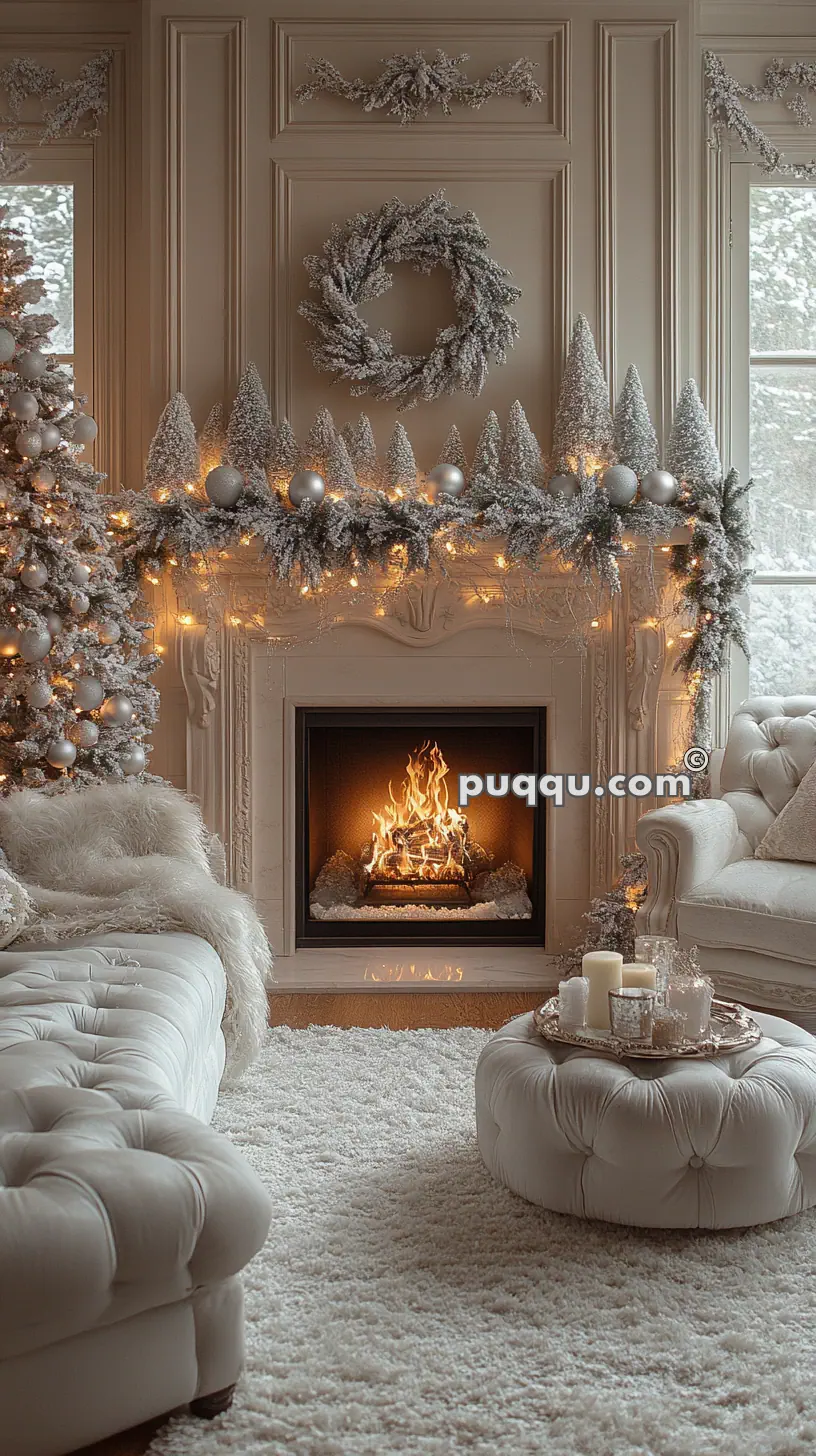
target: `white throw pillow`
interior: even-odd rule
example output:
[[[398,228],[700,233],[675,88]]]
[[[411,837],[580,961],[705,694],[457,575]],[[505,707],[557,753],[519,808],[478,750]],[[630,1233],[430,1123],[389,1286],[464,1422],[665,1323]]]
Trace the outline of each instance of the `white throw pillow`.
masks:
[[[762,859],[816,863],[816,761],[801,780],[797,790],[781,811],[755,850],[755,857]]]

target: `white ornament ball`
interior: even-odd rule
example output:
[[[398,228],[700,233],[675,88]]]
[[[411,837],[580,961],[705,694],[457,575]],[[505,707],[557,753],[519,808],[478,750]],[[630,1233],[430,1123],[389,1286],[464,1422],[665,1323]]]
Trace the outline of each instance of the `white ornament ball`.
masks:
[[[50,705],[53,699],[53,695],[51,687],[47,681],[41,679],[30,682],[25,690],[26,701],[32,709],[43,709]]]
[[[15,363],[16,372],[25,379],[32,380],[38,380],[44,373],[47,366],[47,360],[44,354],[38,349],[32,349],[23,352],[17,356]]]
[[[29,561],[24,564],[20,571],[20,581],[26,588],[35,589],[43,587],[49,578],[45,565],[36,561]]]
[[[119,757],[119,764],[125,775],[132,776],[140,774],[146,766],[146,757],[144,749],[137,743],[132,743],[129,748]]]
[[[205,492],[212,505],[225,509],[230,508],[236,504],[244,490],[244,477],[238,470],[230,466],[217,466],[208,473],[205,480]]]
[[[101,683],[91,675],[83,675],[76,678],[73,691],[73,700],[75,705],[84,711],[91,711],[97,708],[102,704],[104,697],[104,690]]]
[[[70,768],[76,760],[77,752],[76,746],[67,739],[55,739],[48,744],[45,755],[47,761],[52,768]]]
[[[451,498],[458,498],[465,491],[466,483],[464,474],[457,466],[446,463],[439,463],[428,472],[427,478],[434,488],[437,495],[442,495]]]
[[[47,656],[53,644],[51,634],[47,630],[35,628],[29,628],[20,632],[20,643],[19,650],[24,662],[35,662],[40,661]]]
[[[80,413],[73,423],[70,439],[73,444],[85,446],[91,444],[97,436],[98,428],[96,421],[89,415]]]
[[[62,620],[55,611],[49,609],[44,615],[46,626],[52,637],[56,638],[62,630],[63,626]]]
[[[117,643],[121,636],[121,629],[118,623],[114,622],[106,622],[101,625],[98,635],[100,642],[105,645],[111,645]]]
[[[90,600],[86,593],[82,592],[73,593],[69,600],[70,611],[77,616],[84,615],[89,610],[90,604]]]
[[[19,653],[20,649],[20,634],[19,630],[13,628],[9,629],[4,629],[0,628],[0,657],[9,658],[13,657]]]
[[[85,586],[91,578],[91,570],[89,566],[83,562],[76,562],[70,569],[69,574],[71,582],[78,586]]]
[[[93,720],[81,720],[70,729],[70,737],[82,748],[92,748],[98,743],[100,734],[99,726]]]
[[[13,335],[6,328],[0,327],[0,363],[7,363],[14,355],[16,348],[16,342]]]
[[[34,459],[41,453],[42,443],[40,433],[35,430],[25,430],[16,435],[15,444],[18,454],[24,459]]]
[[[47,493],[52,489],[56,482],[56,478],[52,470],[46,465],[40,465],[32,476],[32,484],[35,491],[39,493]]]
[[[640,487],[642,497],[654,503],[660,505],[667,505],[672,503],[678,495],[678,482],[670,472],[663,469],[655,469],[644,476]]]
[[[49,422],[43,422],[40,427],[40,435],[43,451],[50,451],[54,449],[61,443],[62,437],[60,429],[54,424]]]
[[[326,491],[326,485],[322,476],[317,472],[310,470],[303,470],[295,473],[288,484],[288,496],[292,505],[296,507],[306,503],[319,504],[323,501]]]
[[[106,724],[113,726],[123,726],[131,722],[135,710],[132,702],[124,693],[115,693],[105,700],[101,709],[101,717]]]
[[[30,422],[37,418],[39,408],[38,401],[35,395],[28,391],[16,391],[11,394],[9,401],[9,411],[13,419],[22,422]]]
[[[573,474],[556,474],[548,481],[547,490],[552,496],[564,499],[571,499],[578,493],[580,486],[579,478]]]
[[[629,504],[636,497],[638,486],[638,479],[636,473],[628,466],[621,464],[617,464],[607,467],[603,472],[601,478],[601,484],[604,489],[611,505],[618,506]]]

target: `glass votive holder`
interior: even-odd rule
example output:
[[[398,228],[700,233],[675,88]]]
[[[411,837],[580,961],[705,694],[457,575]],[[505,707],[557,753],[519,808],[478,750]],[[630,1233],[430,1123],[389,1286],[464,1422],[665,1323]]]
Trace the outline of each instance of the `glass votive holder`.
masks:
[[[672,979],[668,989],[668,1007],[683,1017],[683,1037],[694,1044],[703,1041],[709,1036],[713,986],[710,980],[703,976],[678,979]]]
[[[658,1000],[659,1004],[665,1004],[669,978],[678,944],[677,939],[673,937],[653,935],[643,935],[635,937],[635,961],[654,965],[656,970]]]
[[[682,1013],[665,1006],[655,1006],[652,1029],[652,1045],[656,1048],[678,1048],[682,1045],[685,1021]]]
[[[632,1044],[651,1044],[653,1019],[657,992],[643,987],[623,987],[609,992],[610,1027],[612,1035],[619,1040]]]
[[[565,1032],[580,1031],[585,1028],[589,986],[588,980],[582,976],[574,976],[559,983],[558,1012],[558,1020],[560,1029]]]

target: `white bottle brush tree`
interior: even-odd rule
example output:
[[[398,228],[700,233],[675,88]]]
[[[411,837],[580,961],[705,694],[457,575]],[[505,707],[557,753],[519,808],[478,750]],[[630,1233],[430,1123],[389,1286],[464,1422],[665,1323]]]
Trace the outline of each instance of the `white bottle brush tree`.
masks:
[[[48,351],[54,318],[28,310],[45,292],[42,283],[26,277],[32,265],[20,235],[6,224],[0,210],[0,733],[0,792],[19,786],[59,786],[67,779],[79,785],[138,775],[146,766],[146,736],[155,720],[159,697],[150,680],[160,660],[142,649],[148,621],[138,619],[139,594],[134,574],[118,571],[107,516],[113,498],[97,494],[104,477],[77,457],[96,435],[96,423],[79,409],[70,374]]]

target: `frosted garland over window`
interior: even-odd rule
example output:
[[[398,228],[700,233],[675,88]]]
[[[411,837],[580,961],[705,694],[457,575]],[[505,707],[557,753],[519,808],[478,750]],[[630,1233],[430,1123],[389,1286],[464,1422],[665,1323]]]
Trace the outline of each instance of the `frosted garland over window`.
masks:
[[[57,327],[51,335],[52,348],[59,354],[72,354],[74,350],[74,190],[72,184],[12,184],[0,187],[0,204],[8,207],[7,223],[22,233],[29,252],[38,259],[34,272],[45,282],[45,299],[43,305],[57,320]]]

